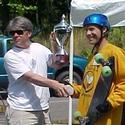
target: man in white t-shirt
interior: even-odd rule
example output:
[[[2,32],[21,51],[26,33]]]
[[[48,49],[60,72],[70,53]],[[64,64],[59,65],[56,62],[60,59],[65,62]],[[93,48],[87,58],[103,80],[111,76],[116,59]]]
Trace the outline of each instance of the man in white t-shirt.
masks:
[[[53,80],[47,78],[47,65],[51,63],[49,62],[48,64],[48,62],[51,52],[49,49],[42,45],[38,43],[31,43],[30,38],[32,34],[32,24],[30,20],[24,17],[18,16],[11,20],[7,26],[7,30],[12,36],[14,44],[13,48],[6,53],[4,57],[5,63],[5,68],[8,74],[9,83],[8,90],[8,96],[7,101],[8,105],[6,111],[6,117],[9,124],[10,125],[42,125],[51,125],[51,122],[49,116],[49,103],[48,103],[50,96],[49,91],[49,87],[55,89],[57,92],[59,96],[65,96],[67,93],[65,87],[66,86],[62,84],[57,81]]]

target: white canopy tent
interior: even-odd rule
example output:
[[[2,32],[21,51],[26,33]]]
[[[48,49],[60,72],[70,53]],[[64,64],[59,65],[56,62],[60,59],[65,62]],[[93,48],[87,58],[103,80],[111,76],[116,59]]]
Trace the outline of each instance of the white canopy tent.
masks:
[[[84,18],[85,17],[90,14],[95,13],[102,13],[107,16],[108,16],[109,19],[112,27],[114,27],[125,26],[125,0],[72,0],[71,2],[70,19],[70,25],[74,27],[82,27],[83,22]],[[70,83],[72,83],[73,79],[73,31],[72,31],[70,39],[70,68],[69,72]],[[72,100],[69,96],[69,118],[68,125],[72,125]]]
[[[98,12],[98,13],[102,13],[109,17],[110,22],[113,27],[120,26],[125,26],[125,0],[72,0],[71,3],[71,8],[70,15],[72,23],[74,27],[81,27],[83,22],[84,17],[91,13]]]

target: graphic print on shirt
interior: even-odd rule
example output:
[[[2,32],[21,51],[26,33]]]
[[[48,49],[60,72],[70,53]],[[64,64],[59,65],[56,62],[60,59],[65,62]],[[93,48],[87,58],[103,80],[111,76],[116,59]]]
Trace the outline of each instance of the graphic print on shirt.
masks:
[[[87,71],[84,76],[84,78],[83,85],[86,92],[87,92],[93,88],[93,83],[94,79],[93,72],[91,71]]]

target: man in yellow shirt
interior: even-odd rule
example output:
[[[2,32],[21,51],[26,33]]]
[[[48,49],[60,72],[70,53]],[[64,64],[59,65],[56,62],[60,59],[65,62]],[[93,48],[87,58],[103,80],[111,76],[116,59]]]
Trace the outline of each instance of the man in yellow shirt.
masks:
[[[125,100],[125,51],[124,51],[120,48],[113,45],[109,43],[107,39],[110,28],[110,24],[108,19],[105,15],[97,13],[93,13],[95,14],[88,15],[85,19],[83,23],[85,30],[86,37],[89,43],[93,46],[91,59],[86,67],[85,72],[83,78],[83,82],[81,86],[76,85],[78,84],[73,84],[74,92],[72,96],[73,97],[78,97],[79,99],[78,103],[78,107],[77,109],[81,114],[84,118],[86,116],[95,90],[98,83],[98,81],[100,77],[102,68],[101,64],[97,64],[94,57],[95,54],[100,53],[103,55],[104,59],[108,59],[108,58],[113,56],[114,58],[114,69],[115,67],[114,75],[108,97],[104,103],[99,105],[97,108],[98,112],[100,112],[102,116],[98,118],[93,125],[125,125],[123,115],[123,107]],[[86,125],[92,125],[89,121]],[[100,94],[101,96],[101,91]]]

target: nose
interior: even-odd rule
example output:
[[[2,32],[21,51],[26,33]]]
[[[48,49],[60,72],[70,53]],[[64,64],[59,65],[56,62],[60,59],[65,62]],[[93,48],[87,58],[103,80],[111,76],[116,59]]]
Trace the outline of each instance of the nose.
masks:
[[[90,30],[86,30],[86,35],[91,35],[91,31]]]
[[[12,36],[14,37],[19,36],[18,33],[14,32]]]
[[[15,36],[18,35],[15,31],[13,35]]]

